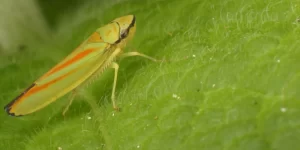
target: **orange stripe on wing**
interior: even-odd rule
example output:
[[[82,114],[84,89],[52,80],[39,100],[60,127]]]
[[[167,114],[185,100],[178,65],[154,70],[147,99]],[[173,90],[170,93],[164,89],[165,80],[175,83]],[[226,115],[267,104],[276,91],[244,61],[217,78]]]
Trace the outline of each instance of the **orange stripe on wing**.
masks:
[[[51,85],[57,82],[58,81],[63,79],[77,70],[78,69],[74,69],[69,72],[57,78],[52,80],[53,81],[50,81],[47,83],[40,85],[38,85],[34,87],[26,93],[23,97],[27,97],[46,88]]]
[[[24,92],[19,96],[14,101],[11,105],[9,111],[13,111],[14,110],[14,106],[16,105],[22,101],[27,97],[29,97],[29,96],[42,90],[45,89],[51,85],[63,79],[77,70],[78,69],[75,69],[71,71],[51,81],[47,83],[40,85],[33,84],[34,86],[29,89],[30,90]]]
[[[60,65],[57,66],[52,69],[43,76],[42,75],[41,79],[46,77],[57,72],[73,63],[74,63],[82,58],[96,50],[95,48],[92,48],[85,50],[79,53],[75,56],[69,60]]]

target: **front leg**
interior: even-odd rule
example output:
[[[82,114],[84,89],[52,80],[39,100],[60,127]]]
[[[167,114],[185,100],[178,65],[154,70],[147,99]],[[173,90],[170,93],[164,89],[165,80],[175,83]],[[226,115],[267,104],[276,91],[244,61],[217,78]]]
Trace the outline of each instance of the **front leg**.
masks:
[[[116,104],[115,99],[115,87],[116,89],[117,78],[119,66],[116,62],[112,62],[111,66],[110,67],[114,69],[115,69],[114,78],[113,86],[111,98],[112,100],[113,108],[118,111],[119,111],[119,109]]]

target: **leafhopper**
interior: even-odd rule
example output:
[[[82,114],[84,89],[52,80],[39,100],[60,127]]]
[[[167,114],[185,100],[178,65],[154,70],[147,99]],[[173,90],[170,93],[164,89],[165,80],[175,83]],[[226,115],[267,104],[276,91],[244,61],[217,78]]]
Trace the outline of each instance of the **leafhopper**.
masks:
[[[112,99],[112,104],[114,109],[118,110],[115,98],[115,91],[119,66],[116,62],[116,59],[121,56],[125,57],[132,56],[140,56],[154,61],[158,61],[151,57],[138,52],[130,52],[124,53],[122,50],[133,36],[136,29],[136,22],[134,14],[117,18],[106,25],[99,28],[87,39],[78,46],[75,50],[59,63],[42,76],[12,101],[4,107],[7,113],[12,116],[23,116],[37,111],[43,108],[69,92],[74,91],[86,83],[91,79],[94,78],[110,67],[115,70],[114,77],[111,99]],[[71,96],[69,103],[63,112],[63,116],[73,101],[74,96]]]

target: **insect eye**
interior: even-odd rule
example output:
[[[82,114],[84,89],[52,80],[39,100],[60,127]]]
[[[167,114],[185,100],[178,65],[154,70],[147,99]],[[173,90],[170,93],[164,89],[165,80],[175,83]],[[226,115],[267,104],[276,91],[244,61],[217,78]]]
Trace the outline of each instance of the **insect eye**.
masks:
[[[128,30],[126,30],[122,33],[121,34],[120,38],[121,36],[121,40],[122,39],[126,37],[127,37],[128,33]]]

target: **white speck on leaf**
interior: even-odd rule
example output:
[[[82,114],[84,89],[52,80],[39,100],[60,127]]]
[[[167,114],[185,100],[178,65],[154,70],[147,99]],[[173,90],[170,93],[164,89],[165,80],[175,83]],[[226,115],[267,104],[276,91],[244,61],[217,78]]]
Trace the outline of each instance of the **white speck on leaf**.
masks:
[[[280,110],[282,111],[280,112],[284,112],[283,113],[287,111],[288,110],[284,107],[283,106]]]
[[[112,116],[115,116],[114,112],[113,114],[112,112]]]
[[[173,98],[177,98],[177,95],[175,94],[172,95]]]
[[[280,59],[278,59],[277,62],[280,63]]]
[[[88,115],[87,119],[90,120],[93,118],[89,116]]]
[[[57,150],[62,150],[62,147],[58,147]]]
[[[137,145],[137,148],[140,148],[140,145]]]
[[[177,99],[181,99],[180,98],[177,94],[173,94],[172,97]]]
[[[195,58],[196,56],[197,55],[193,55],[191,56]]]
[[[215,84],[213,84],[212,86],[214,89],[215,85]]]

